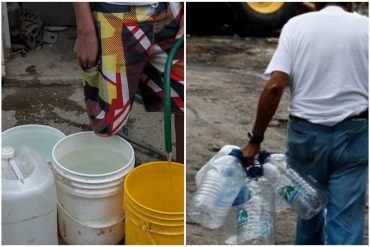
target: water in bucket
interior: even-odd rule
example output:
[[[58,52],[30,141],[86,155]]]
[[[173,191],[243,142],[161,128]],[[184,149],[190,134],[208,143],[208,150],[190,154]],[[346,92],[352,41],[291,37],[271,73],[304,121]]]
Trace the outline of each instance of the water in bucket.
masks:
[[[58,216],[59,232],[64,242],[73,245],[89,244],[108,245],[118,244],[124,236],[124,212],[122,207],[123,195],[123,184],[125,176],[134,166],[134,151],[130,144],[122,138],[117,136],[105,137],[100,137],[91,132],[75,133],[64,138],[55,145],[52,155],[53,159],[53,170],[55,175],[58,194]]]
[[[24,138],[21,143],[16,139],[10,139],[7,141],[7,145],[18,148],[19,147],[25,146],[29,147],[30,146],[34,146],[38,147],[38,150],[42,155],[44,157],[50,156],[50,147],[53,147],[58,140],[56,137],[46,137],[42,139],[38,138],[38,134],[34,136],[30,133],[29,133],[27,138]]]
[[[23,147],[31,147],[37,150],[43,157],[47,161],[52,159],[51,154],[53,146],[61,139],[64,137],[64,134],[60,131],[54,128],[48,126],[40,125],[22,125],[7,130],[2,133],[2,146],[10,146],[16,149]]]
[[[128,158],[117,152],[107,149],[90,148],[88,149],[80,149],[69,153],[60,158],[59,163],[64,167],[70,170],[78,173],[89,174],[100,174],[109,173],[118,170],[122,168],[122,164],[128,163]]]
[[[151,208],[161,211],[172,211],[179,212],[183,210],[183,200],[179,200],[179,195],[184,193],[182,192],[183,186],[178,185],[179,181],[183,181],[183,174],[178,172],[174,164],[179,164],[172,162],[170,166],[167,162],[164,162],[165,166],[159,167],[158,165],[158,169],[152,169],[151,174],[146,174],[147,179],[141,181],[139,186],[135,187],[135,194],[143,196],[136,199],[145,205]],[[168,179],[165,178],[169,175]]]

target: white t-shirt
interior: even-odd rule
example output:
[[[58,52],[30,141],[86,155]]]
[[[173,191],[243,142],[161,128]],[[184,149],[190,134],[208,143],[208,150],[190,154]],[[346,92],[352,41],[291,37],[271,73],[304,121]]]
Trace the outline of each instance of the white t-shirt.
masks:
[[[357,14],[347,12],[342,8],[335,6],[329,6],[320,11],[304,14],[293,18],[284,26],[280,36],[278,48],[264,73],[269,74],[275,71],[281,71],[287,73],[290,78],[289,86],[290,92],[290,101],[288,109],[290,114],[307,120],[311,122],[328,126],[332,126],[350,116],[356,115],[368,109],[368,18]]]

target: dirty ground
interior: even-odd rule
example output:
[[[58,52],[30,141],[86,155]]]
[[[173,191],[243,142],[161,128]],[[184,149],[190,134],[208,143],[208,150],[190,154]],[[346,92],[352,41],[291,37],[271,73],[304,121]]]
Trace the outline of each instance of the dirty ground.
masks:
[[[8,61],[6,65],[6,75],[2,83],[2,131],[18,125],[29,124],[40,124],[52,126],[62,131],[67,135],[82,131],[90,131],[88,116],[85,112],[85,108],[81,76],[73,54],[73,47],[76,36],[73,28],[59,34],[58,44],[52,45],[45,45],[42,49],[28,53],[26,57],[16,56]],[[128,124],[129,128],[128,133],[129,137],[138,142],[148,144],[164,153],[163,120],[163,113],[147,113],[139,102],[135,102],[132,111]],[[143,163],[165,159],[132,144],[135,151],[135,156]],[[175,141],[173,128],[173,142]]]
[[[194,177],[198,169],[209,160],[211,156],[219,150],[225,144],[243,145],[247,140],[247,131],[253,127],[258,99],[262,89],[266,82],[266,78],[263,73],[276,48],[276,42],[268,42],[264,39],[245,38],[222,36],[224,37],[195,37],[189,36],[187,40],[187,161],[187,175],[186,179],[187,189],[187,207],[195,188]],[[284,145],[288,115],[287,111],[288,97],[285,93],[276,114],[270,124],[265,136],[265,140],[262,146],[263,149],[275,152],[284,152]],[[289,209],[277,215],[276,244],[294,244],[295,221],[296,215]],[[187,244],[219,244],[217,231],[206,230],[187,221]],[[365,244],[368,244],[368,225],[366,222],[365,231]]]

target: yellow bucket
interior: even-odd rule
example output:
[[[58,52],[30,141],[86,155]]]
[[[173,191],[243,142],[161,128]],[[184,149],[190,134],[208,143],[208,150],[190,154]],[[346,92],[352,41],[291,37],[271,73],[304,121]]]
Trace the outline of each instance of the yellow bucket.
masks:
[[[132,245],[137,244],[140,245],[156,244],[165,245],[184,245],[184,165],[172,162],[170,166],[167,162],[152,162],[140,166],[129,172],[125,179],[124,188],[124,208],[126,216],[125,221],[125,245]]]

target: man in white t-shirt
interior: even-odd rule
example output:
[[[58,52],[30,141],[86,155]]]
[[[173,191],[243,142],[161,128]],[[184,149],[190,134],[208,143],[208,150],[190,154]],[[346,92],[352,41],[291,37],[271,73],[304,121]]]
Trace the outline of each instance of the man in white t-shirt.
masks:
[[[290,101],[288,109],[290,116],[287,137],[287,152],[288,164],[299,172],[313,177],[329,192],[329,201],[325,210],[309,220],[297,219],[296,244],[362,244],[363,238],[365,207],[365,196],[367,184],[368,166],[368,18],[353,13],[353,3],[318,3],[320,11],[304,14],[291,19],[284,27],[281,33],[278,47],[265,73],[272,76],[260,96],[254,128],[248,133],[249,141],[243,148],[243,163],[248,166],[252,164],[255,156],[259,153],[266,129],[278,106],[285,87],[288,86],[290,93]]]

